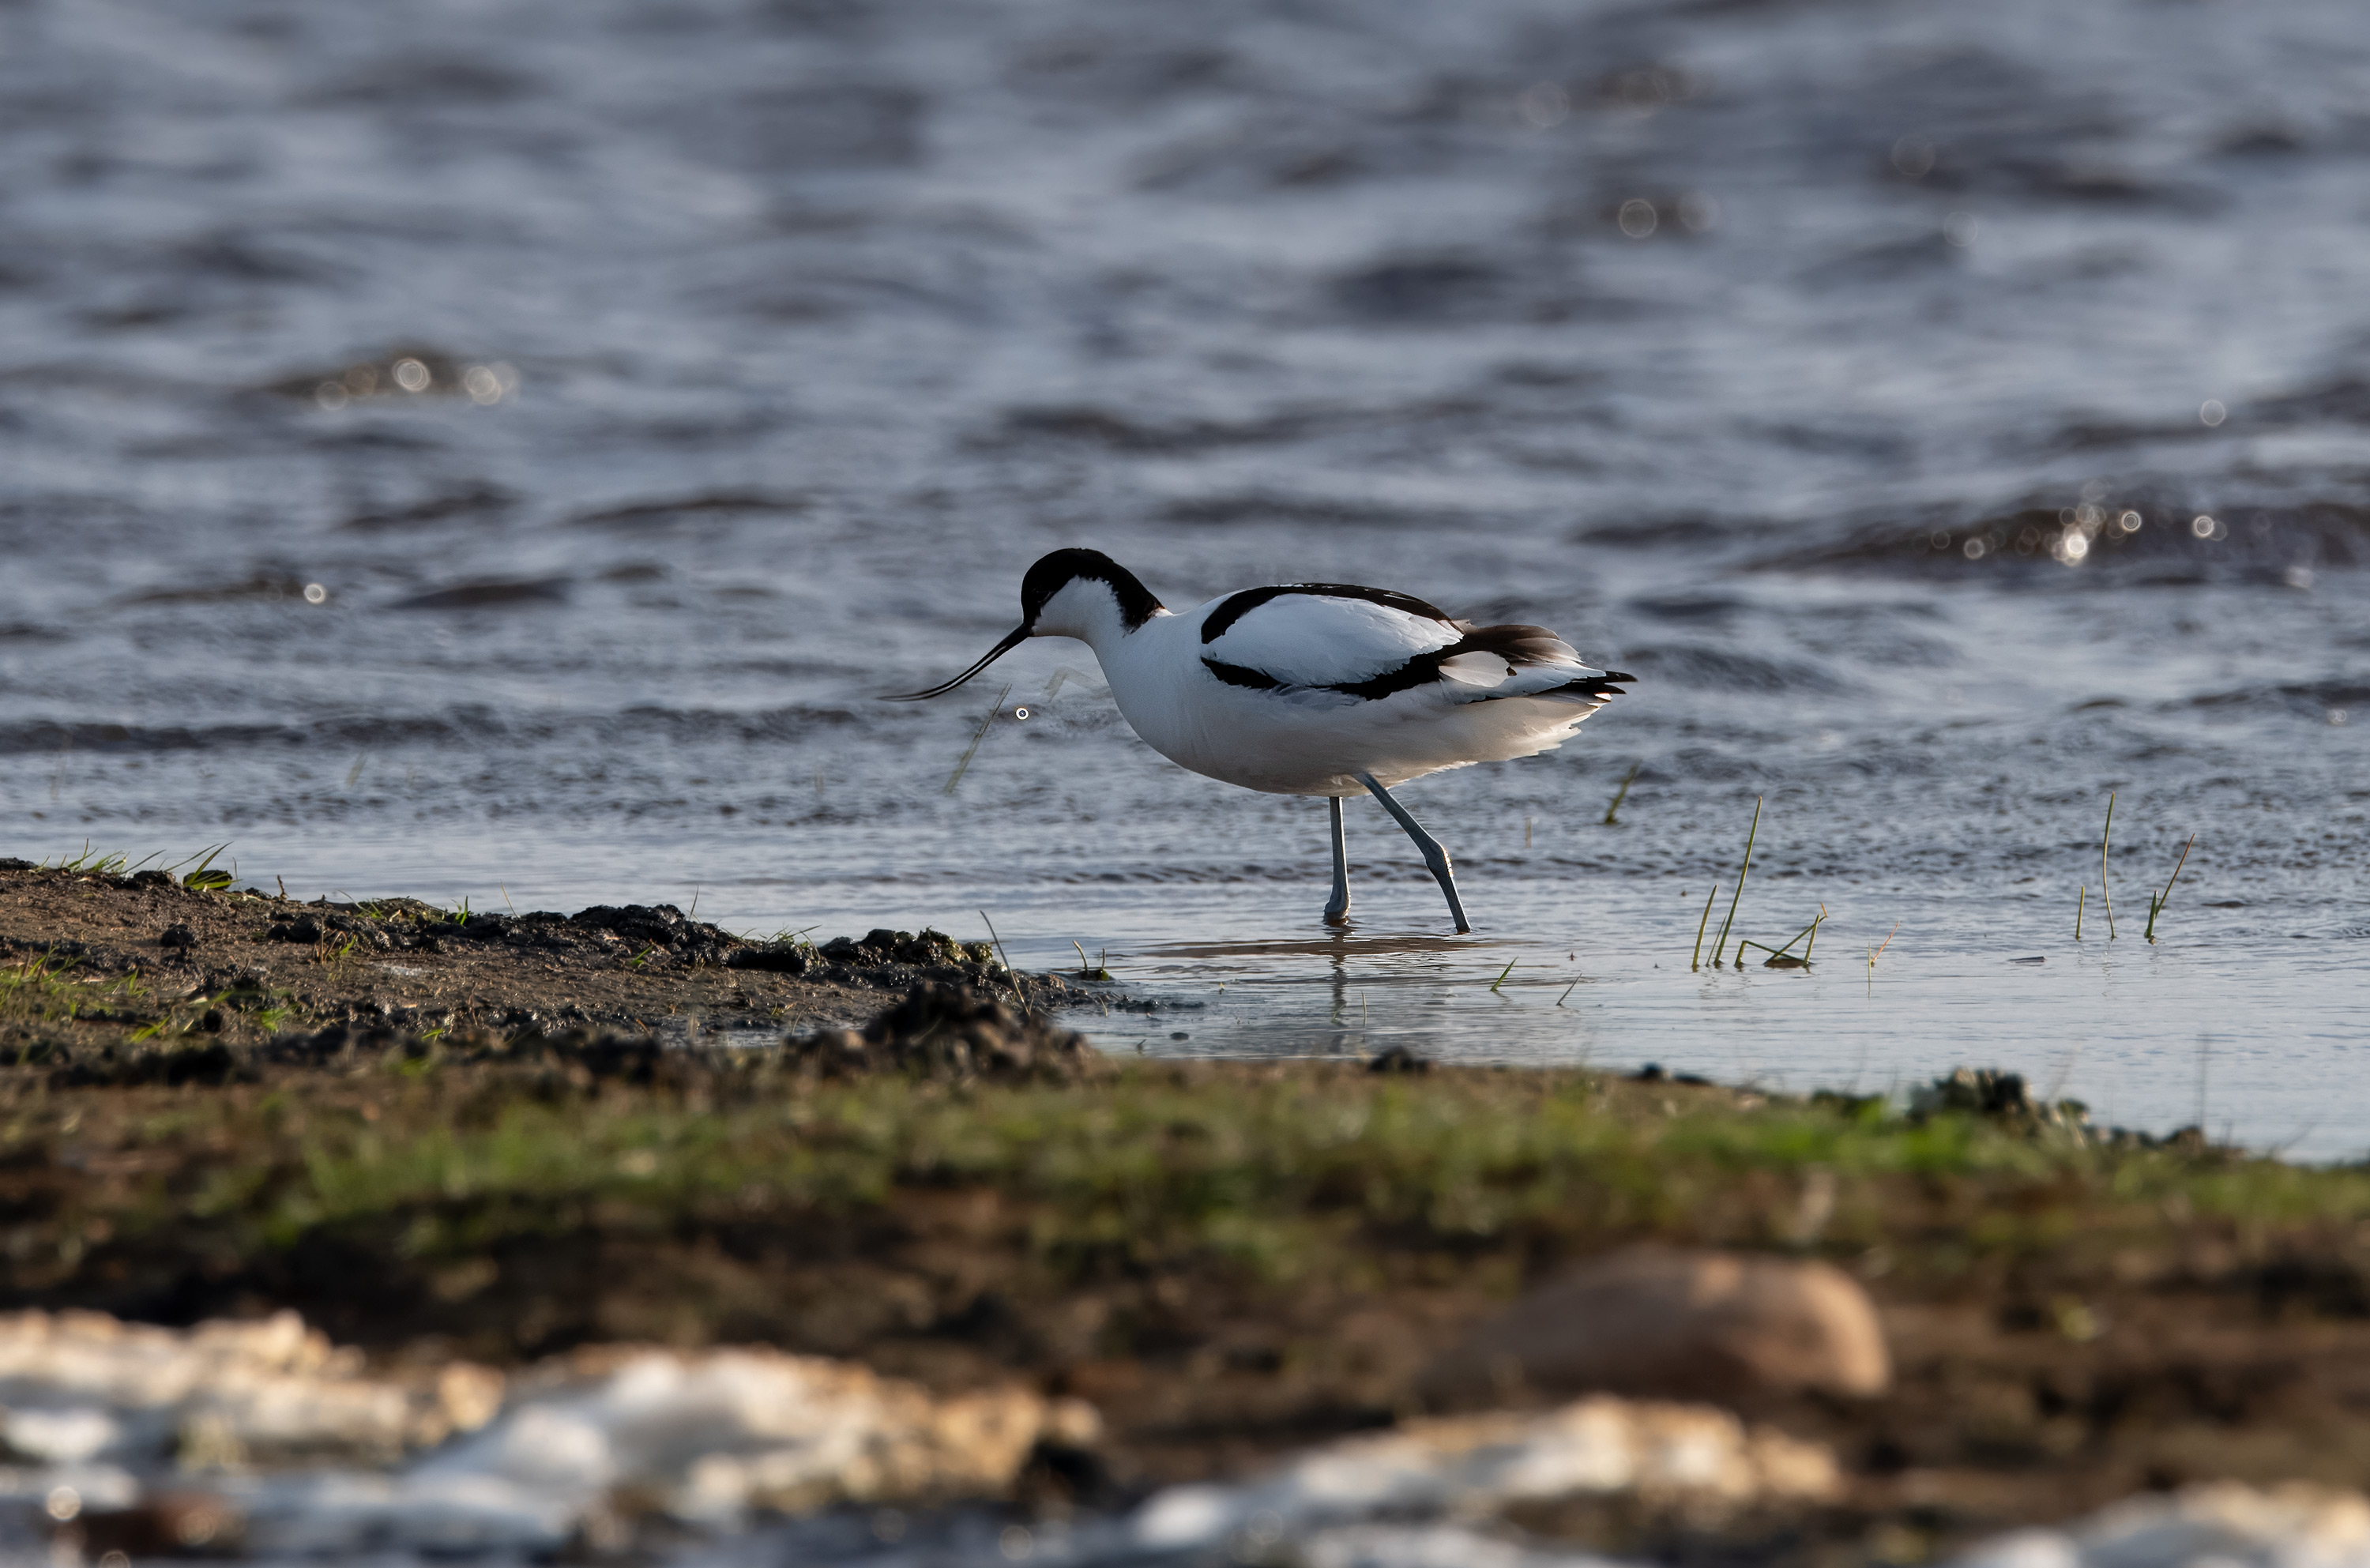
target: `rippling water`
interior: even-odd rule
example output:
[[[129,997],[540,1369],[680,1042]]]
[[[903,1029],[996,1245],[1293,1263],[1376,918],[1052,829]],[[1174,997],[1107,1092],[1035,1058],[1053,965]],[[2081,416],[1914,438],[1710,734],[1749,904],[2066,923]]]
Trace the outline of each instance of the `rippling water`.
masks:
[[[1156,1052],[1423,1050],[1881,1088],[1962,1061],[2018,1066],[2135,1126],[2193,1122],[2319,1158],[2361,1153],[2370,646],[2361,564],[2370,553],[2370,57],[2351,4],[1374,5],[954,7],[924,0],[522,0],[359,7],[22,3],[0,14],[0,853],[233,845],[242,870],[303,893],[395,891],[538,906],[667,896],[742,928],[995,927],[1023,963],[1092,955],[1170,1010],[1092,1020],[1106,1044]],[[954,671],[1013,623],[1024,564],[1073,542],[1110,550],[1175,605],[1268,580],[1368,580],[1487,620],[1538,620],[1639,682],[1559,755],[1427,780],[1406,797],[1456,855],[1478,934],[1455,940],[1421,864],[1376,810],[1352,805],[1359,928],[1323,933],[1324,810],[1185,776],[1133,739],[1078,647],[1034,644],[959,697],[913,709],[873,700]],[[1706,893],[1729,887],[1756,797],[1767,802],[1737,930],[1773,945],[1828,910],[1812,972],[1689,972]],[[2097,833],[2113,790],[2116,940],[2104,940]],[[2192,832],[2197,845],[2151,946],[2145,907]],[[946,785],[1007,677],[1013,684],[956,790]]]

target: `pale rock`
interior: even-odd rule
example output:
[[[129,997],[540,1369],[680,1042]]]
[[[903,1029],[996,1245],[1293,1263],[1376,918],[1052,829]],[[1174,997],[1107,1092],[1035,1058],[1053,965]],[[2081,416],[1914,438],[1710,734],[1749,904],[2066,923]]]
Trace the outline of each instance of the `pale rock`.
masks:
[[[1442,1523],[1409,1527],[1363,1525],[1320,1530],[1297,1542],[1291,1561],[1306,1568],[1630,1568],[1604,1556],[1580,1549],[1541,1544],[1519,1544],[1457,1525]]]
[[[732,1526],[757,1509],[800,1514],[841,1504],[910,1505],[1007,1495],[1038,1443],[1088,1447],[1100,1435],[1092,1407],[1011,1388],[946,1398],[849,1364],[749,1347],[693,1353],[629,1346],[589,1349],[544,1362],[513,1378],[462,1364],[405,1378],[372,1378],[356,1352],[335,1348],[290,1312],[258,1322],[215,1322],[183,1331],[122,1323],[97,1313],[0,1315],[0,1437],[20,1467],[0,1466],[0,1497],[40,1503],[64,1486],[91,1512],[92,1528],[178,1551],[192,1545],[181,1526],[204,1519],[212,1550],[235,1537],[252,1553],[333,1558],[380,1547],[430,1554],[548,1553],[616,1520],[656,1510],[690,1525]],[[189,1470],[208,1470],[203,1490],[190,1490]],[[436,1450],[399,1465],[407,1451],[433,1444]]]
[[[390,1458],[483,1424],[500,1404],[501,1376],[489,1368],[455,1366],[407,1380],[371,1377],[358,1351],[336,1348],[291,1310],[255,1321],[214,1320],[184,1331],[124,1322],[94,1311],[0,1313],[0,1437],[19,1454],[56,1460],[132,1455],[161,1446],[177,1447],[187,1463],[201,1467],[332,1456]]]
[[[1833,1497],[1840,1487],[1840,1471],[1826,1447],[1746,1424],[1716,1408],[1597,1396],[1541,1414],[1506,1412],[1409,1421],[1385,1434],[1347,1439],[1315,1449],[1250,1483],[1174,1487],[1149,1499],[1133,1519],[1135,1538],[1149,1548],[1181,1549],[1262,1532],[1297,1536],[1315,1528],[1378,1517],[1475,1516],[1520,1502],[1616,1493],[1715,1511],[1766,1503],[1814,1503]]]
[[[2370,1503],[2358,1493],[2297,1483],[2264,1489],[2226,1482],[2192,1485],[2174,1493],[2127,1498],[2068,1527],[2017,1530],[1982,1544],[1955,1560],[1950,1568],[2370,1568]]]
[[[1890,1358],[1875,1309],[1859,1285],[1832,1265],[1754,1254],[1641,1246],[1589,1262],[1536,1288],[1476,1327],[1425,1373],[1424,1392],[1443,1400],[1502,1399],[1524,1389],[1563,1394],[1596,1389],[1629,1394],[1731,1401],[1758,1394],[1808,1389],[1852,1397],[1881,1395],[1891,1384]]]
[[[416,1473],[423,1478],[466,1471],[580,1500],[619,1488],[656,1497],[671,1515],[696,1522],[727,1522],[755,1507],[799,1514],[835,1504],[994,1496],[1006,1492],[1040,1439],[1072,1442],[1094,1430],[1091,1410],[1074,1401],[1051,1401],[1017,1388],[944,1399],[850,1364],[754,1348],[695,1353],[606,1349],[558,1359],[526,1374],[504,1415],[480,1435],[427,1460]]]

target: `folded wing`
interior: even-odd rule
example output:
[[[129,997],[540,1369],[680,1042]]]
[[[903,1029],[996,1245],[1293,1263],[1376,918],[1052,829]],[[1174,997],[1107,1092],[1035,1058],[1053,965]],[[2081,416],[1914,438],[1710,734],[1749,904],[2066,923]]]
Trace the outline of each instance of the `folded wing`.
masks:
[[[1202,657],[1214,677],[1227,685],[1350,701],[1372,701],[1426,687],[1453,701],[1467,702],[1520,696],[1596,704],[1619,692],[1613,683],[1632,678],[1594,669],[1549,629],[1523,624],[1475,628],[1407,595],[1340,584],[1306,584],[1244,591],[1220,603],[1203,622]]]

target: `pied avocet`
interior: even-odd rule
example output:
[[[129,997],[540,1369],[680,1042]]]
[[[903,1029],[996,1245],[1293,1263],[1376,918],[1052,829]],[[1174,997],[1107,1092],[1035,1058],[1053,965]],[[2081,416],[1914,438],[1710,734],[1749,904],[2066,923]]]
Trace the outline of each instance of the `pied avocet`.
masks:
[[[1093,649],[1121,713],[1152,748],[1191,771],[1260,791],[1329,798],[1334,876],[1325,920],[1342,925],[1350,906],[1341,798],[1364,790],[1409,833],[1444,892],[1458,932],[1469,931],[1445,851],[1391,794],[1387,787],[1450,767],[1531,755],[1559,745],[1633,676],[1593,668],[1552,631],[1530,625],[1472,626],[1410,594],[1344,583],[1298,583],[1242,589],[1182,613],[1168,610],[1127,570],[1097,550],[1065,548],[1034,562],[1022,582],[1023,623],[960,676],[892,700],[922,700],[956,689],[1029,637],[1075,637]]]

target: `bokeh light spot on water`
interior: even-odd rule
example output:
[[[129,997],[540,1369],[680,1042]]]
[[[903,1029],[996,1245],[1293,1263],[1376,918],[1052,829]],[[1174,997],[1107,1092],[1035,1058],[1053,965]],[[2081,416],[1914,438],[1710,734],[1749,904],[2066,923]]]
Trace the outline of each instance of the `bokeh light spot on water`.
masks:
[[[1946,531],[1937,530],[1929,536],[1929,547],[1936,550],[1947,550],[1951,545],[1951,535]]]
[[[2144,520],[2141,513],[2134,510],[2126,510],[2120,514],[2117,520],[2117,525],[2121,531],[2126,534],[2136,533],[2142,527]]]
[[[425,363],[417,359],[406,358],[396,363],[392,369],[392,374],[398,386],[408,393],[417,393],[426,390],[431,383],[431,374]]]
[[[2199,514],[2192,519],[2191,531],[2193,536],[2201,540],[2215,540],[2226,536],[2226,529],[2219,521],[2209,514]]]
[[[471,366],[465,374],[463,379],[464,389],[472,401],[480,405],[489,405],[500,400],[503,394],[502,381],[489,366]]]
[[[303,596],[306,603],[316,605],[326,603],[328,593],[324,584],[316,582],[307,582],[303,589]]]
[[[324,410],[334,411],[343,409],[350,399],[350,394],[341,383],[333,380],[322,382],[316,390],[316,401]]]
[[[1920,179],[1932,169],[1936,161],[1936,150],[1933,143],[1923,137],[1915,135],[1903,135],[1893,144],[1891,156],[1893,166],[1898,173],[1911,179]]]
[[[2210,428],[2221,426],[2226,418],[2226,409],[2224,403],[2217,399],[2207,399],[2201,405],[2198,416],[2202,423]]]
[[[2332,726],[2342,726],[2348,722],[2348,710],[2341,708],[2333,708],[2328,710],[2327,719],[2328,723]]]
[[[1569,96],[1561,86],[1552,81],[1542,81],[1533,85],[1518,95],[1516,102],[1517,112],[1524,123],[1536,130],[1546,130],[1560,124],[1569,117],[1570,107]]]
[[[1987,552],[1987,544],[1983,538],[1968,538],[1963,547],[1963,553],[1968,560],[1980,560]]]
[[[1658,225],[1658,213],[1652,202],[1641,198],[1633,198],[1624,202],[1618,210],[1617,222],[1622,233],[1633,239],[1642,239],[1651,236]]]
[[[1943,237],[1950,246],[1964,248],[1973,245],[1977,232],[1977,222],[1973,214],[1963,212],[1952,212],[1945,217],[1942,227]]]
[[[344,386],[351,394],[356,397],[366,397],[372,395],[377,387],[379,375],[377,367],[372,363],[365,363],[353,365],[347,370],[342,378]]]
[[[2061,564],[2071,567],[2082,564],[2091,552],[2091,541],[2106,525],[2107,513],[2100,506],[2088,501],[2078,507],[2062,509],[2059,514],[2061,529],[2049,542],[2049,554]]]

